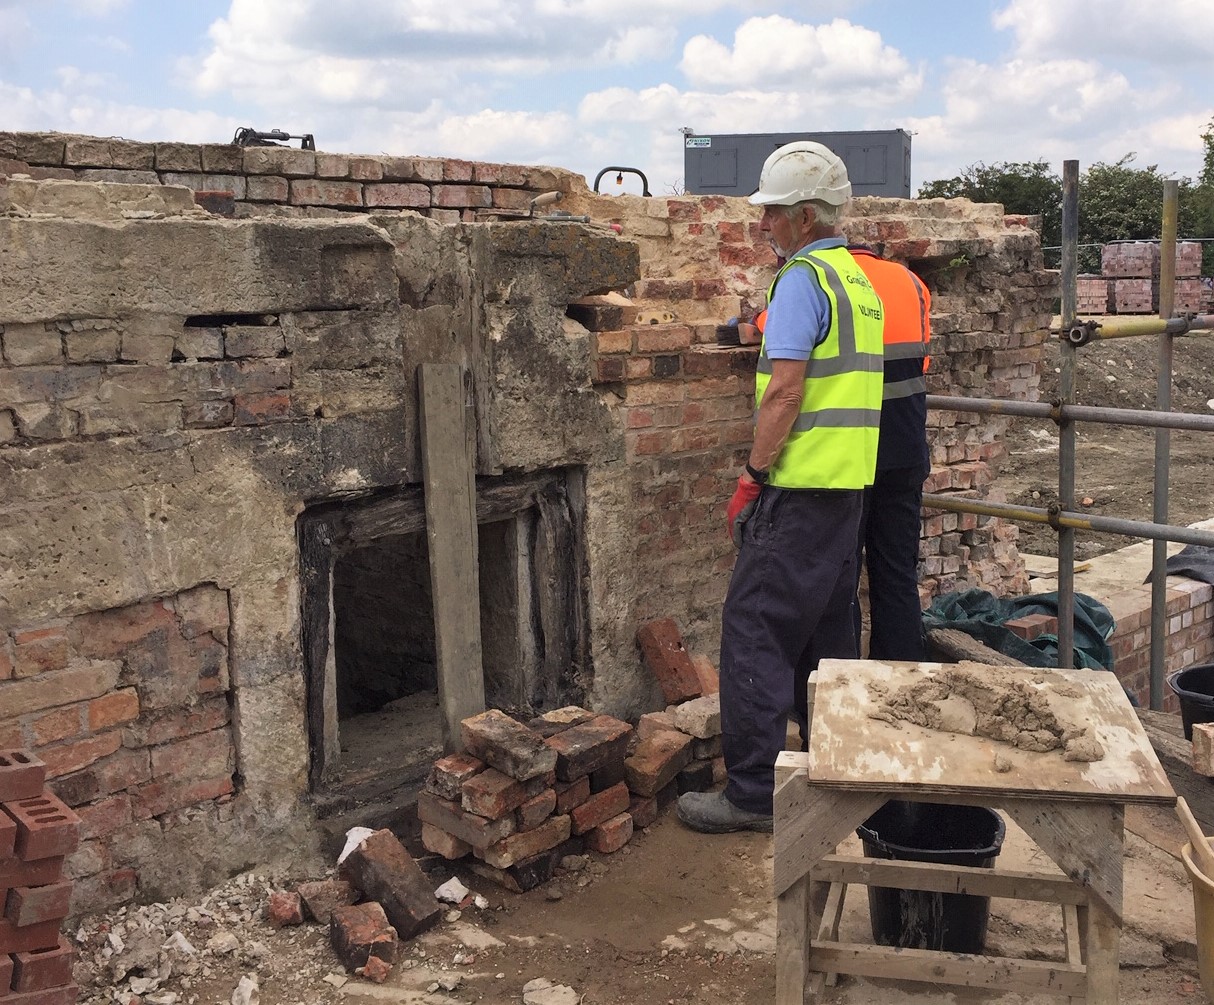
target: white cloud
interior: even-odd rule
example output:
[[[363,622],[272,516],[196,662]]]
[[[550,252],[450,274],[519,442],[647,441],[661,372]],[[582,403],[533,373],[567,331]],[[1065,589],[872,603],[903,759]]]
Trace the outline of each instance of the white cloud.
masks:
[[[820,25],[799,22],[777,15],[745,20],[736,30],[732,49],[707,35],[697,35],[687,42],[680,68],[694,86],[720,89],[773,86],[802,89],[819,88],[854,95],[859,92],[870,96],[880,94],[886,103],[910,99],[921,86],[921,78],[896,49],[883,43],[879,33],[839,18]]]
[[[1139,59],[1172,68],[1179,62],[1205,60],[1214,55],[1214,5],[1207,0],[1101,0],[1013,0],[993,15],[993,24],[1000,29],[1011,29],[1015,34],[1019,53],[1038,57],[1098,52],[1104,57]]]
[[[606,41],[597,53],[600,62],[621,65],[629,65],[648,60],[657,60],[670,55],[677,37],[674,27],[636,26],[624,29]]]

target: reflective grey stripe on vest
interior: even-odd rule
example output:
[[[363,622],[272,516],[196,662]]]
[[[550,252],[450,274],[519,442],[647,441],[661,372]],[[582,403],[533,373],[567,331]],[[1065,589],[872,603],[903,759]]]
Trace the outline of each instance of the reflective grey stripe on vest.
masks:
[[[818,266],[824,273],[828,284],[836,299],[838,321],[839,357],[851,358],[856,355],[856,342],[854,322],[854,307],[846,287],[835,268],[827,262],[811,254],[798,256],[794,259],[808,260]]]
[[[887,344],[884,349],[884,358],[888,360],[901,359],[922,359],[927,355],[926,346],[921,342],[898,342],[900,343]]]
[[[829,377],[856,372],[882,372],[884,360],[882,356],[870,353],[857,353],[850,360],[841,357],[819,358],[810,358],[807,362],[805,378]],[[757,360],[756,373],[771,375],[772,371],[772,360],[763,353]]]
[[[918,394],[926,393],[927,386],[925,377],[918,377],[896,381],[888,382],[883,385],[883,400],[889,400],[909,397]]]
[[[860,428],[879,428],[880,409],[846,408],[832,408],[800,414],[793,424],[791,432],[805,432],[817,427]]]

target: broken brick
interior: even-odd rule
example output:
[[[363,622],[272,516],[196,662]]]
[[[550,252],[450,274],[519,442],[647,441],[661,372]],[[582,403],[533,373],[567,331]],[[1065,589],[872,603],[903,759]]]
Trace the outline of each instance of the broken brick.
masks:
[[[634,752],[625,761],[627,783],[630,790],[642,796],[654,796],[675,780],[678,772],[690,762],[692,737],[680,732],[672,731],[662,731],[640,742]]]
[[[714,784],[720,784],[726,781],[728,774],[725,760],[723,755],[712,759],[713,778]]]
[[[692,655],[692,667],[699,681],[703,695],[715,694],[719,693],[719,672],[707,657],[700,655]]]
[[[721,735],[721,718],[720,701],[719,694],[705,696],[685,702],[677,707],[674,714],[676,729],[702,740]]]
[[[525,781],[547,772],[556,765],[557,752],[546,746],[541,736],[499,710],[491,709],[483,713],[463,720],[461,724],[461,736],[464,748],[475,756],[515,779]]]
[[[462,858],[471,853],[473,847],[466,842],[431,824],[423,823],[421,830],[421,841],[424,848],[448,860],[456,860]]]
[[[690,658],[682,643],[681,633],[672,619],[663,619],[645,624],[638,629],[637,638],[645,664],[657,680],[668,703],[677,703],[701,696],[701,687]]]
[[[466,780],[462,787],[461,805],[465,811],[494,820],[504,817],[529,799],[523,785],[513,778],[493,768],[488,768]]]
[[[392,965],[376,956],[369,956],[366,963],[361,969],[361,976],[375,983],[383,983],[391,973]]]
[[[602,714],[587,722],[569,728],[543,741],[557,754],[556,771],[558,779],[565,781],[573,781],[624,757],[632,728],[628,723]]]
[[[548,788],[519,807],[516,813],[517,831],[526,831],[538,826],[546,819],[554,813],[557,803],[557,796],[554,789]]]
[[[499,869],[505,869],[557,846],[568,838],[571,832],[571,819],[567,814],[550,818],[538,827],[528,831],[512,835],[493,845],[476,855],[490,865]]]
[[[394,963],[397,946],[397,932],[389,923],[382,906],[372,901],[364,904],[340,906],[333,910],[330,923],[330,941],[337,956],[349,972],[366,966],[368,959],[375,957],[389,964]]]
[[[585,776],[573,782],[557,782],[554,788],[557,797],[555,811],[558,815],[570,812],[573,808],[586,800],[591,794],[590,780],[589,776]]]
[[[382,829],[371,834],[352,850],[342,864],[343,874],[370,899],[378,902],[400,938],[406,940],[432,927],[440,919],[441,907],[435,898],[430,882],[394,834],[390,830]]]
[[[40,991],[72,984],[74,954],[72,945],[61,935],[55,948],[22,952],[13,955],[12,990],[20,993]],[[0,981],[0,987],[9,987]]]
[[[465,811],[458,803],[440,798],[424,790],[418,794],[417,809],[419,819],[449,833],[467,843],[475,850],[482,850],[510,835],[515,829],[514,819],[510,815],[494,821]]]
[[[629,815],[633,818],[634,827],[645,828],[655,822],[658,816],[658,805],[655,797],[645,797],[633,795],[630,800],[628,810]]]
[[[23,861],[31,861],[70,854],[77,846],[79,838],[80,818],[51,792],[47,791],[34,797],[7,802],[4,807],[17,824],[15,852]]]
[[[613,787],[590,797],[586,802],[571,811],[571,829],[573,834],[583,834],[607,820],[627,810],[629,803],[629,792],[627,786],[622,782]]]
[[[707,739],[693,739],[692,746],[692,755],[694,760],[711,760],[722,755],[722,737],[718,735]]]
[[[18,928],[49,921],[60,921],[69,914],[72,885],[70,880],[46,885],[17,887],[9,890],[4,915]]]
[[[486,768],[484,762],[466,753],[459,752],[441,758],[435,762],[426,783],[427,789],[444,799],[459,801],[461,797],[462,785],[469,779]]]
[[[470,860],[469,867],[474,873],[490,880],[515,893],[524,893],[550,880],[564,854],[562,844],[501,870],[477,859]]]
[[[595,718],[596,714],[578,706],[567,706],[544,713],[530,720],[528,726],[545,739],[567,729]]]
[[[637,735],[643,740],[662,730],[677,730],[675,723],[675,717],[673,712],[659,711],[661,712],[651,712],[642,714],[637,724]]]
[[[676,777],[678,790],[680,794],[687,792],[704,792],[712,788],[713,782],[713,775],[712,762],[708,760],[693,761],[681,770]]]
[[[0,751],[0,803],[36,797],[42,793],[46,775],[46,766],[38,757],[24,750],[5,749]]]
[[[296,889],[308,916],[320,923],[328,924],[333,910],[338,907],[352,905],[358,898],[358,892],[351,883],[340,879],[331,879],[301,883]]]
[[[304,919],[302,899],[298,893],[286,891],[271,891],[267,902],[266,915],[268,923],[275,929],[290,926],[302,925]]]
[[[632,817],[625,811],[599,825],[585,835],[587,847],[602,854],[610,854],[622,848],[631,838],[634,826]]]

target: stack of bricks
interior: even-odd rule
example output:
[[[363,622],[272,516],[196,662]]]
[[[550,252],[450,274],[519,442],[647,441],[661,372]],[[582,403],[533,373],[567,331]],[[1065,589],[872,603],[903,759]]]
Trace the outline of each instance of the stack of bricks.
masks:
[[[624,763],[634,732],[629,723],[572,706],[545,713],[525,725],[495,708],[461,722],[464,751],[437,760],[416,805],[422,825],[422,843],[428,850],[449,860],[466,859],[471,870],[516,892],[523,892],[550,880],[562,858],[588,849],[608,855],[622,848],[632,837],[634,827]]]
[[[1090,275],[1079,275],[1076,280],[1077,292],[1077,312],[1082,315],[1087,314],[1103,315],[1115,312],[1112,282],[1104,276]]]
[[[63,874],[64,858],[78,846],[80,819],[44,787],[46,770],[41,761],[21,750],[0,750],[0,902],[4,908],[0,923],[0,1005],[71,1005],[79,995],[72,976],[73,950],[60,933],[61,924],[69,912],[72,883]]]
[[[1149,314],[1155,310],[1159,269],[1159,246],[1151,242],[1129,242],[1106,245],[1102,250],[1102,275],[1110,281],[1114,311],[1118,314]]]
[[[1206,289],[1200,276],[1202,263],[1202,247],[1200,242],[1191,241],[1177,243],[1174,295],[1174,311],[1180,313],[1202,313]]]

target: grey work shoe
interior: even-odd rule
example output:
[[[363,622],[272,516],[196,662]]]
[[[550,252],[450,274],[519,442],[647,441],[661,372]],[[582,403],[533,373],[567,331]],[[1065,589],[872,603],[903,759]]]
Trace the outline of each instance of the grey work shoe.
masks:
[[[677,803],[677,816],[688,828],[705,833],[724,833],[745,830],[751,830],[771,833],[773,829],[773,819],[771,815],[765,815],[740,809],[727,800],[723,792],[688,792],[679,796]]]

